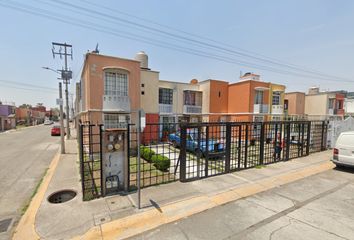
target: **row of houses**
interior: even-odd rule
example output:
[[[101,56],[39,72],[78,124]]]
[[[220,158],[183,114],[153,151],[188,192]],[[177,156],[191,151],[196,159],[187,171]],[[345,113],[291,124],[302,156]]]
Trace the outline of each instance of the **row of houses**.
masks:
[[[311,88],[308,94],[298,92],[286,93],[286,85],[263,81],[259,75],[252,73],[246,73],[241,76],[238,82],[232,83],[223,80],[209,79],[202,81],[193,78],[189,83],[161,80],[158,72],[149,68],[147,54],[140,52],[132,59],[128,59],[103,55],[95,52],[85,54],[85,57],[80,82],[76,84],[75,114],[77,119],[83,122],[88,121],[92,123],[104,124],[105,128],[118,128],[125,127],[128,122],[134,123],[136,119],[136,112],[139,108],[144,110],[147,123],[163,123],[213,121],[264,121],[281,120],[287,118],[304,118],[310,116],[314,116],[318,118],[327,118],[331,116],[344,116],[344,111],[346,92],[320,92],[318,88]]]
[[[24,105],[19,107],[15,107],[15,103],[0,103],[0,132],[16,128],[17,125],[28,125],[26,126],[33,125],[41,124],[47,119],[53,119],[53,116],[58,116],[59,112],[51,110],[46,110],[46,107],[42,105],[37,105],[36,107],[32,107],[28,105]]]

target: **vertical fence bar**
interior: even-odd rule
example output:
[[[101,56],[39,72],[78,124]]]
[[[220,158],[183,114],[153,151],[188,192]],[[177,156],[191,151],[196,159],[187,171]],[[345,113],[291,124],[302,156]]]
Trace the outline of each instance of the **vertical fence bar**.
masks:
[[[181,182],[185,182],[186,180],[186,136],[187,138],[186,127],[183,125],[181,125],[180,136],[181,136],[179,161],[180,163],[180,180]]]
[[[100,190],[101,196],[103,196],[104,198],[105,194],[103,190],[105,189],[105,188],[103,184],[103,182],[105,182],[103,178],[104,178],[103,173],[103,162],[102,157],[103,159],[102,146],[102,140],[103,142],[102,135],[102,125],[98,125],[99,129],[99,144],[100,154],[99,152],[100,156],[100,181],[101,187],[100,185],[101,191]]]
[[[293,122],[290,122],[286,124],[286,160],[289,160],[290,148],[290,137],[291,123]]]
[[[205,159],[205,177],[208,177],[209,168],[208,163],[209,165],[209,126],[207,126],[206,129],[206,141],[205,145],[206,143]]]
[[[246,133],[245,140],[245,155],[244,164],[244,168],[247,168],[247,164],[248,150],[248,133],[249,135],[248,130],[248,124],[246,124],[245,135]]]
[[[238,169],[240,169],[241,165],[240,167],[241,161],[241,149],[242,133],[242,125],[239,125],[238,130]]]
[[[323,142],[324,138],[323,140],[324,136],[324,131],[325,125],[325,121],[322,121],[321,136],[321,144],[320,151],[323,151],[324,149],[323,144],[324,140]]]
[[[300,141],[301,147],[301,156],[305,155],[304,154],[304,135],[305,127],[304,123],[301,123],[301,143]]]
[[[79,136],[80,146],[79,144],[80,152],[80,162],[81,178],[82,188],[83,196],[83,200],[84,200],[86,196],[85,195],[85,187],[84,170],[84,164],[83,147],[83,129],[84,125],[80,125],[79,128]]]
[[[128,191],[129,191],[131,187],[130,180],[130,148],[131,150],[130,141],[130,124],[127,124],[127,160],[128,164],[127,169],[128,169],[127,173],[128,171],[127,177]]]
[[[226,149],[225,156],[225,172],[228,173],[230,172],[230,165],[231,147],[231,123],[226,123],[226,142],[225,151]]]
[[[310,150],[311,136],[311,122],[310,120],[307,124],[307,140],[306,151],[306,155],[309,155]]]
[[[262,165],[264,161],[264,141],[265,129],[265,125],[262,121],[261,125],[260,140],[260,142],[259,157],[260,163],[258,164]]]

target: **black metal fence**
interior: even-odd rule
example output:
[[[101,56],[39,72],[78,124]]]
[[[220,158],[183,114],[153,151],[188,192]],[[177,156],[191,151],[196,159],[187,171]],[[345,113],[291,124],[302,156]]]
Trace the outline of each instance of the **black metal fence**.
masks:
[[[93,125],[88,123],[86,124],[79,125],[78,132],[79,149],[80,165],[80,170],[83,198],[84,201],[93,199],[98,198],[102,196],[102,142],[101,144],[102,136],[102,125]]]
[[[313,152],[321,151],[326,149],[327,122],[293,121],[285,121],[283,122],[247,122],[209,123],[194,124],[190,123],[181,125],[180,180],[185,181],[217,175],[239,170],[291,159],[306,156]]]
[[[326,150],[327,132],[327,121],[282,121],[280,122],[229,122],[189,123],[148,123],[142,133],[140,150],[141,154],[141,187],[145,187],[178,180],[185,181],[217,175],[244,169],[305,156],[311,153]],[[129,168],[128,181],[130,190],[134,190],[137,185],[138,166],[137,161],[137,133],[135,125],[131,124],[128,127],[128,156]]]
[[[141,144],[140,148],[141,156],[141,161],[140,165],[141,173],[141,181],[140,183],[141,187],[145,187],[174,181],[178,180],[180,175],[179,170],[179,155],[180,151],[176,142],[173,144],[170,139],[169,135],[174,134],[179,132],[179,124],[175,123],[147,123],[145,128],[141,135]],[[137,150],[138,145],[137,140],[137,130],[135,124],[130,124],[127,129],[128,133],[128,144],[129,146],[128,151],[129,173],[128,175],[129,189],[132,190],[136,189],[137,185],[138,173]]]

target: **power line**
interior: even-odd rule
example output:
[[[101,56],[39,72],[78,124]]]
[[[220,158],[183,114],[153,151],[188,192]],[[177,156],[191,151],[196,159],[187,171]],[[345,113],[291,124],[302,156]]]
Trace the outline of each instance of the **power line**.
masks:
[[[290,65],[297,68],[306,69],[310,71],[316,72],[321,74],[322,73],[317,70],[315,70],[307,67],[294,64],[287,62],[258,53],[240,48],[217,40],[196,34],[191,32],[187,32],[183,30],[159,23],[146,18],[144,18],[130,14],[126,13],[115,8],[112,8],[112,6],[106,6],[102,4],[98,4],[91,2],[87,0],[80,0],[78,1],[84,2],[92,6],[109,11],[115,14],[119,14],[133,18],[145,22],[151,23],[157,26],[162,27],[171,31],[172,30],[189,36],[193,36],[197,38],[206,40],[217,44],[221,44],[247,53],[256,55],[270,60],[278,63],[283,64]]]
[[[0,82],[6,83],[8,84],[17,85],[31,87],[35,88],[49,90],[54,91],[58,92],[57,91],[55,88],[46,87],[38,85],[29,84],[21,82],[14,81],[4,80],[0,79]]]
[[[289,75],[305,77],[314,79],[314,76],[296,73],[283,70],[275,69],[268,66],[257,65],[253,63],[249,63],[244,61],[240,61],[222,56],[208,53],[201,51],[176,45],[167,44],[163,42],[152,39],[151,38],[149,42],[145,36],[144,37],[134,34],[128,33],[120,34],[119,35],[115,29],[108,28],[104,26],[95,24],[91,22],[83,21],[73,18],[64,15],[58,15],[58,14],[38,8],[36,8],[26,5],[17,3],[17,5],[25,7],[20,7],[8,5],[1,4],[2,6],[13,9],[18,11],[25,12],[37,16],[39,16],[57,21],[63,22],[69,24],[92,30],[105,33],[116,36],[133,40],[142,42],[161,47],[178,51],[188,53],[194,55],[213,59],[229,63],[246,66],[253,68],[258,69]],[[316,77],[319,79],[338,82],[332,78]],[[72,21],[67,20],[67,19],[73,19]],[[43,12],[47,12],[47,14],[43,14]],[[63,16],[67,18],[63,20]],[[354,82],[352,81],[345,81],[348,82]],[[340,79],[337,76],[336,79]]]
[[[53,92],[55,91],[51,92],[53,91],[44,91],[39,89],[35,89],[25,88],[19,87],[8,85],[4,84],[6,85],[1,84],[0,86],[6,88],[10,88],[18,90],[23,90],[37,92],[37,93],[52,94],[57,94],[55,93]]]
[[[281,66],[296,70],[299,70],[311,74],[318,75],[323,77],[327,77],[334,78],[335,76],[324,74],[317,71],[314,71],[303,69],[283,63],[276,62],[268,59],[253,56],[249,54],[245,53],[221,46],[193,39],[192,38],[179,35],[156,28],[143,24],[138,23],[125,19],[120,18],[115,16],[103,13],[103,12],[90,9],[60,0],[56,0],[57,3],[63,5],[68,6],[98,15],[106,17],[121,22],[127,23],[141,28],[150,30],[180,39],[181,39],[195,43],[213,48],[219,50],[221,50],[227,53],[232,53],[237,55],[254,59],[258,61],[267,62],[272,64]],[[107,10],[111,8],[105,7],[103,8]],[[343,79],[345,78],[340,78]],[[349,79],[344,79],[347,80]]]

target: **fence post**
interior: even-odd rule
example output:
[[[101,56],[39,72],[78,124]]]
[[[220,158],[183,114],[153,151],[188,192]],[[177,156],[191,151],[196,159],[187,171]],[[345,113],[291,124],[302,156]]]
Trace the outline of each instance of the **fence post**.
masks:
[[[262,121],[261,125],[260,140],[260,165],[263,165],[264,159],[264,141],[265,129],[265,125]]]
[[[180,132],[181,136],[180,149],[179,162],[180,160],[180,180],[181,182],[185,182],[186,180],[186,135],[187,137],[186,131],[186,127],[183,125],[181,125],[181,129]]]
[[[79,147],[80,163],[81,181],[83,197],[83,201],[85,198],[85,190],[84,167],[83,147],[83,129],[84,125],[80,124],[79,127]]]
[[[226,173],[230,172],[230,165],[231,147],[231,123],[226,123],[226,142],[225,151],[226,149],[225,158],[225,171]]]
[[[249,125],[247,124],[246,123],[245,136],[246,134],[245,139],[245,155],[244,164],[244,168],[247,168],[247,164],[248,150],[248,137],[249,131],[248,133]]]
[[[101,196],[104,197],[105,195],[105,186],[102,184],[105,182],[103,178],[104,178],[103,173],[103,161],[102,157],[103,159],[102,147],[103,143],[102,145],[103,138],[102,140],[102,125],[100,125],[102,124],[98,125],[99,129],[99,139],[100,137],[99,141],[100,147],[99,145],[100,151],[100,181],[101,187],[100,185],[101,191]]]
[[[324,150],[323,145],[323,139],[324,141],[323,137],[324,139],[324,133],[325,121],[322,121],[321,137],[321,144],[320,151],[323,151]]]
[[[308,122],[307,131],[307,140],[306,151],[306,155],[309,155],[310,148],[311,138],[311,121]]]
[[[286,124],[286,160],[289,160],[290,150],[290,134],[291,122],[290,122]]]

